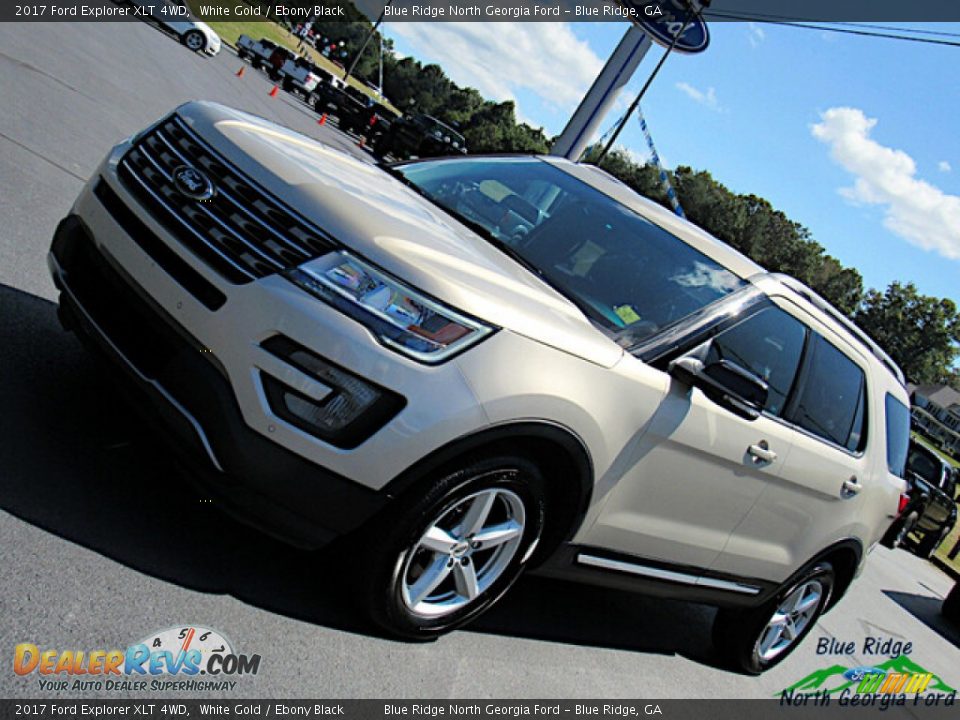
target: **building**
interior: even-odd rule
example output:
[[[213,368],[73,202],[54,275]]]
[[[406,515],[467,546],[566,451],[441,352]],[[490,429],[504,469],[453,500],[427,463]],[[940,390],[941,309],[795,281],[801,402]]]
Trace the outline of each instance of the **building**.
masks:
[[[946,385],[925,385],[919,386],[909,385],[908,390],[911,396],[913,424],[920,432],[934,441],[945,451],[954,456],[960,456],[960,392]]]

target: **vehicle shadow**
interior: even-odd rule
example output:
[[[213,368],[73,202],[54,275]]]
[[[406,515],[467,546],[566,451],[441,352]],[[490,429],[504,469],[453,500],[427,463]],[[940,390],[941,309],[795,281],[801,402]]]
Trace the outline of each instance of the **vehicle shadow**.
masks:
[[[628,592],[532,576],[522,577],[501,602],[468,627],[469,631],[526,638],[557,643],[625,650],[650,654],[679,655],[696,662],[714,667],[721,667],[711,644],[711,629],[716,610],[703,605],[643,596]]]
[[[960,649],[960,627],[946,619],[941,612],[942,599],[928,596],[887,590],[882,590],[884,594],[947,641]]]
[[[0,408],[0,508],[23,521],[96,552],[134,570],[195,591],[229,595],[254,606],[293,618],[357,634],[378,635],[348,598],[342,582],[312,581],[308,578],[338,578],[349,559],[341,552],[310,553],[294,549],[233,521],[197,493],[160,438],[151,435],[104,368],[85,351],[77,339],[60,328],[54,303],[0,284]],[[683,603],[671,603],[542,579],[523,579],[493,611],[471,627],[473,631],[662,654],[678,653],[708,664],[710,609]]]

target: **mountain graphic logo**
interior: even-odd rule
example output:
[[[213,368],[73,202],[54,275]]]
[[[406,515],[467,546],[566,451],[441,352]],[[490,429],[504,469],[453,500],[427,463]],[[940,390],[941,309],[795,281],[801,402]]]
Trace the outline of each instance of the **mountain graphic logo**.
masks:
[[[937,675],[931,673],[904,655],[901,655],[874,666],[850,668],[839,665],[835,665],[815,671],[782,691],[784,693],[822,692],[829,695],[850,689],[855,692],[873,676],[878,676],[877,681],[868,685],[868,692],[890,692],[885,689],[884,678],[888,679],[892,676],[903,676],[904,682],[899,683],[895,692],[901,692],[905,686],[909,688],[908,678],[920,678],[930,674],[930,680],[923,685],[923,691],[949,693],[956,692],[955,688],[951,687]],[[782,696],[778,692],[775,697]]]

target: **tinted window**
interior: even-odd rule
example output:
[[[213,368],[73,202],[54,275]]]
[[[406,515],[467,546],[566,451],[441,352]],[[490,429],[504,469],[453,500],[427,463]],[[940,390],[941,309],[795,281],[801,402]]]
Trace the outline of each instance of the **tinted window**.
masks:
[[[777,308],[767,308],[714,338],[705,363],[726,359],[754,373],[768,383],[769,391],[764,410],[776,415],[781,413],[795,378],[800,361],[806,333],[805,326],[789,314]]]
[[[899,477],[904,477],[905,467],[910,435],[910,414],[908,408],[888,393],[885,398],[885,415],[887,446],[887,458],[888,468],[891,473]]]
[[[943,465],[940,461],[933,453],[918,445],[914,444],[910,448],[907,464],[907,470],[918,476],[930,484],[935,486],[940,487],[944,469]]]
[[[851,451],[859,450],[864,446],[865,406],[865,379],[863,371],[843,353],[819,336],[815,336],[816,340],[812,345],[813,351],[808,373],[795,406],[791,411],[791,421],[814,434]]]
[[[402,166],[397,170],[435,202],[470,223],[495,244],[516,255],[581,308],[596,323],[612,332],[628,334],[635,343],[744,286],[743,280],[679,238],[606,195],[546,162],[528,158],[480,158],[469,160],[426,161]]]

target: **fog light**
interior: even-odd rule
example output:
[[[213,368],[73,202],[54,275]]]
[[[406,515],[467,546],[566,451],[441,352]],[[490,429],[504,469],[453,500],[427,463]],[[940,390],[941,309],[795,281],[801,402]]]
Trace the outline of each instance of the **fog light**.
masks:
[[[404,406],[404,400],[400,396],[365,380],[335,365],[282,336],[275,336],[261,344],[264,349],[331,388],[333,392],[321,400],[314,400],[267,373],[261,372],[262,383],[272,412],[280,418],[300,429],[339,447],[348,448],[357,446],[380,428]]]

